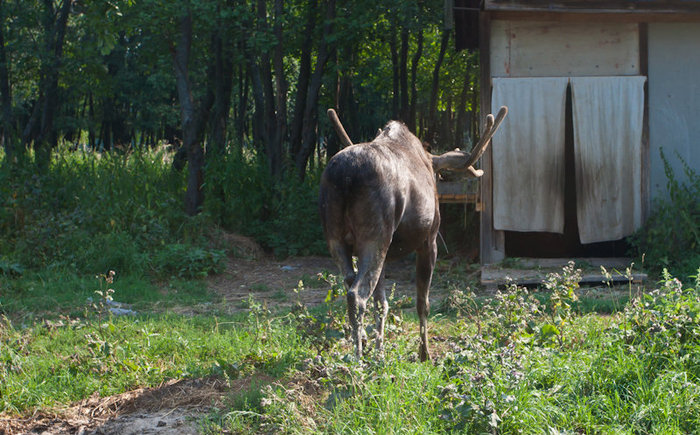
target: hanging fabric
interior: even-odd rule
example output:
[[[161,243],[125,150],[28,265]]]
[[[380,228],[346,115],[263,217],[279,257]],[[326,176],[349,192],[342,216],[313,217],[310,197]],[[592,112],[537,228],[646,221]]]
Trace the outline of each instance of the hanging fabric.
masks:
[[[571,79],[572,93],[577,206],[577,214],[580,240],[583,244],[620,239],[633,233],[642,223],[641,170],[641,142],[643,126],[644,94],[645,76],[619,76],[615,77],[577,77]]]
[[[493,138],[492,150],[493,162],[493,204],[494,228],[498,230],[531,231],[563,233],[564,223],[565,107],[568,78],[493,78],[492,107],[509,106],[508,117]]]

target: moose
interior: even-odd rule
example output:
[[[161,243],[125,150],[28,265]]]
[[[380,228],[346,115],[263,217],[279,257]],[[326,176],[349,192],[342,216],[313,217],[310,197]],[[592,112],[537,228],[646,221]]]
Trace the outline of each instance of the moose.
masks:
[[[328,114],[344,148],[330,159],[323,173],[320,186],[319,205],[323,230],[330,254],[342,273],[347,291],[347,308],[357,360],[361,360],[365,335],[363,320],[369,298],[373,296],[376,309],[376,348],[380,353],[383,349],[385,320],[389,309],[383,284],[385,261],[400,258],[415,251],[416,258],[417,313],[419,317],[420,333],[419,357],[422,362],[430,359],[428,344],[427,319],[429,312],[429,290],[437,255],[436,239],[440,223],[440,216],[436,184],[436,173],[441,170],[464,171],[471,177],[480,177],[484,172],[472,167],[486,149],[493,135],[507,114],[507,109],[504,105],[495,117],[489,113],[481,139],[469,154],[458,149],[439,155],[432,155],[424,147],[422,142],[401,122],[391,121],[368,143],[353,144],[333,109],[328,109]],[[357,257],[357,272],[353,266],[353,256]]]

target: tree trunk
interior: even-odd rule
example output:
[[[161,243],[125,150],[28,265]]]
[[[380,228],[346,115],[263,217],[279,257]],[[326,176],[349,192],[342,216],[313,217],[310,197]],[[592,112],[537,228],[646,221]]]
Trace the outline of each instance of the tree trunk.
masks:
[[[57,144],[58,136],[54,128],[54,119],[59,105],[58,90],[58,78],[63,51],[63,46],[71,4],[71,0],[63,0],[58,11],[53,10],[53,0],[44,0],[44,6],[45,12],[43,22],[45,41],[46,58],[41,61],[39,87],[40,96],[36,103],[32,114],[23,133],[23,143],[27,144],[34,143],[35,157],[38,169],[42,172],[48,168],[51,152]]]
[[[403,27],[401,30],[401,44],[399,60],[399,75],[400,97],[400,120],[408,124],[409,112],[408,78],[408,53],[409,33],[407,28]]]
[[[308,5],[308,16],[305,31],[305,38],[301,53],[299,72],[297,83],[296,101],[292,120],[290,138],[290,157],[295,160],[300,151],[301,147],[305,108],[311,73],[311,57],[313,42],[313,32],[316,20],[317,0],[311,0]]]
[[[231,98],[233,75],[233,47],[231,43],[227,41],[225,42],[221,29],[225,25],[219,22],[219,28],[212,34],[212,66],[210,70],[210,85],[213,89],[214,100],[211,120],[210,149],[216,156],[225,153],[226,141],[226,126],[231,103]]]
[[[439,54],[434,67],[432,77],[432,82],[428,121],[428,130],[427,137],[428,141],[432,143],[435,142],[438,136],[437,102],[439,86],[439,74],[449,40],[450,32],[448,29],[443,29],[443,33],[441,43]]]
[[[247,69],[243,65],[239,65],[238,72],[238,85],[239,89],[238,96],[238,107],[236,115],[236,125],[238,141],[238,147],[242,148],[245,140],[247,131],[246,127],[247,111],[248,103],[247,105],[249,85],[249,74]]]
[[[328,41],[332,31],[332,24],[335,17],[335,0],[328,0],[327,4],[323,35],[319,49],[316,64],[309,88],[304,114],[304,122],[302,132],[302,145],[300,151],[295,160],[296,172],[300,180],[305,179],[306,166],[309,157],[314,149],[316,138],[316,130],[318,119],[318,101],[325,65],[330,56],[330,52],[332,48],[328,46]]]
[[[9,83],[9,74],[5,49],[4,32],[5,21],[4,10],[4,1],[0,0],[0,93],[2,112],[1,135],[0,139],[5,150],[5,162],[12,163],[15,158],[15,134],[13,126],[12,111],[12,100],[11,89]]]
[[[275,154],[277,159],[273,174],[276,179],[280,179],[283,171],[283,145],[287,135],[287,96],[288,86],[284,69],[284,44],[282,28],[282,24],[284,12],[284,0],[275,0],[274,12],[275,18],[275,22],[273,30],[276,44],[273,54],[273,62],[275,74],[275,100],[274,111],[270,111],[273,117],[270,121],[270,126],[274,125],[274,134],[269,135],[272,141],[272,150]]]
[[[464,149],[464,128],[467,127],[467,113],[466,109],[469,90],[471,82],[471,77],[472,65],[469,63],[465,76],[462,90],[457,107],[458,107],[456,121],[454,142],[452,147],[459,147],[460,149]]]
[[[204,197],[202,189],[203,179],[204,154],[201,139],[204,121],[213,101],[213,94],[209,92],[197,111],[193,98],[188,67],[192,38],[192,13],[189,9],[180,21],[180,34],[178,42],[173,52],[174,69],[178,96],[181,108],[181,116],[183,140],[183,146],[187,154],[188,168],[188,179],[185,197],[185,211],[190,217],[200,212],[204,201]]]
[[[248,49],[246,55],[251,83],[251,88],[255,109],[253,115],[253,142],[256,147],[267,142],[267,131],[265,128],[265,101],[262,81],[260,75],[260,68]]]
[[[262,49],[259,55],[259,69],[264,101],[264,128],[266,129],[264,147],[267,158],[270,173],[275,180],[281,179],[283,167],[282,141],[279,135],[276,108],[276,100],[274,88],[271,61],[268,50]],[[257,31],[262,35],[267,35],[269,31],[267,20],[266,0],[257,0]]]
[[[417,38],[417,48],[412,59],[411,70],[411,93],[409,115],[407,124],[410,130],[417,134],[416,116],[417,88],[417,72],[418,64],[422,55],[423,45],[423,32],[422,28],[418,30]]]
[[[94,151],[96,148],[96,138],[94,129],[95,119],[94,108],[93,95],[90,91],[88,99],[88,114],[89,112],[88,119],[88,141],[89,145]]]
[[[400,96],[399,77],[400,77],[399,70],[399,61],[397,53],[397,36],[396,38],[397,26],[393,21],[390,30],[390,38],[389,45],[391,53],[392,75],[392,113],[391,117],[396,120],[399,116],[399,100]]]
[[[337,88],[336,105],[344,126],[350,138],[358,138],[358,109],[354,99],[353,78],[352,72],[348,67],[348,70],[338,70],[339,75]],[[328,136],[327,143],[327,158],[329,159],[340,150],[341,144],[337,135],[333,133]],[[354,65],[356,47],[345,47],[340,58],[346,61],[346,65]]]

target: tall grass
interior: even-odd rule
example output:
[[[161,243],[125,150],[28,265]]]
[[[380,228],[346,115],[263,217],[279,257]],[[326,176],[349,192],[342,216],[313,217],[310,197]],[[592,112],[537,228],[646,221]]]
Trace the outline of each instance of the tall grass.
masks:
[[[36,173],[31,162],[17,168],[3,168],[0,205],[0,236],[3,242],[3,254],[27,269],[68,269],[83,274],[105,273],[111,268],[123,273],[143,273],[155,265],[149,264],[150,254],[169,244],[182,241],[197,244],[202,236],[201,218],[188,218],[182,213],[180,204],[184,185],[183,175],[170,170],[163,152],[138,151],[127,155],[64,150],[55,154],[46,173]]]
[[[292,176],[276,181],[270,179],[264,159],[252,153],[233,153],[211,159],[206,169],[204,212],[192,218],[182,213],[186,174],[172,170],[169,154],[164,151],[136,150],[127,154],[62,149],[55,153],[47,171],[38,174],[30,158],[16,166],[0,165],[0,272],[15,273],[26,270],[65,269],[81,274],[105,273],[112,268],[122,275],[151,273],[156,276],[191,278],[218,271],[226,246],[219,245],[215,237],[207,237],[216,226],[255,237],[262,245],[280,256],[325,252],[316,205],[318,174],[312,170],[304,183]]]

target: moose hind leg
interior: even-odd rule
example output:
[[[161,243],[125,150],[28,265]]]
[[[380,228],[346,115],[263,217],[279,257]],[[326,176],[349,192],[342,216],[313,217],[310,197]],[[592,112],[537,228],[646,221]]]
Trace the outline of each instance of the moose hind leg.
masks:
[[[349,288],[347,293],[348,315],[351,326],[357,359],[361,359],[362,354],[363,340],[364,336],[363,321],[367,302],[377,285],[382,271],[387,248],[378,248],[375,243],[359,252],[358,271],[353,285]]]
[[[376,351],[383,352],[385,323],[389,308],[384,287],[384,270],[383,268],[378,282],[374,292],[375,311],[376,331]]]
[[[431,359],[428,345],[427,318],[430,310],[429,297],[429,291],[430,287],[437,254],[437,245],[435,239],[425,243],[425,247],[417,252],[416,271],[417,299],[417,312],[419,317],[420,331],[420,340],[419,357],[422,362]]]

